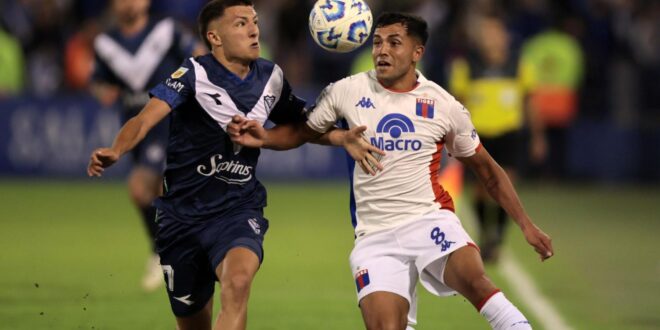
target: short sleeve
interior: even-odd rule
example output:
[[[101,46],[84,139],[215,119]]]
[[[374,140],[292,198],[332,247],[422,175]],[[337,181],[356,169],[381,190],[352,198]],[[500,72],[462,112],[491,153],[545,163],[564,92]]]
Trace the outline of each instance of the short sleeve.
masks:
[[[330,128],[334,126],[337,121],[341,119],[341,117],[338,112],[339,107],[336,100],[337,90],[337,84],[330,84],[322,91],[316,101],[315,105],[310,108],[308,115],[307,125],[314,130],[321,133],[327,132]]]
[[[306,117],[305,118],[304,107],[306,102],[294,94],[288,82],[284,78],[282,89],[279,100],[270,113],[268,119],[276,124],[284,124],[289,123],[304,122]]]
[[[152,89],[151,89],[149,93],[151,97],[155,97],[164,101],[173,109],[175,109],[182,104],[186,102],[189,98],[194,97],[194,85],[195,77],[193,64],[191,63],[191,59],[187,59],[181,66],[162,82]]]
[[[480,140],[476,130],[470,118],[470,114],[464,106],[455,100],[450,113],[450,126],[449,130],[445,136],[445,144],[450,154],[454,157],[469,157],[474,155],[480,144]]]

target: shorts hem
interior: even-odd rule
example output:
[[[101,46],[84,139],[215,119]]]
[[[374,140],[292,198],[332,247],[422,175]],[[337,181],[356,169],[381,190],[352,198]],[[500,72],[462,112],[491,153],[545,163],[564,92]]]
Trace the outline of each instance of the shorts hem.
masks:
[[[229,251],[234,248],[239,247],[243,247],[249,249],[258,256],[260,265],[263,262],[264,254],[263,248],[259,242],[255,239],[243,237],[242,238],[238,238],[230,243],[227,247],[221,254],[214,256],[211,262],[214,271],[218,266],[224,259]]]
[[[408,301],[409,305],[412,305],[412,298],[410,297],[408,292],[403,292],[403,290],[400,290],[389,287],[371,287],[373,288],[366,289],[362,289],[358,294],[357,301],[358,299],[358,307],[359,305],[361,300],[365,298],[367,296],[372,293],[379,292],[387,292],[396,294],[402,297]]]

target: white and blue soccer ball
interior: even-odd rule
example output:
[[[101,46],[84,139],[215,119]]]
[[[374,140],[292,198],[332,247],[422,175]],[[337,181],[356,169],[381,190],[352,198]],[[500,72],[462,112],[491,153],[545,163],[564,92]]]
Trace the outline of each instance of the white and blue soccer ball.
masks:
[[[373,22],[372,12],[366,2],[362,0],[318,0],[311,11],[309,18],[309,24],[310,32],[314,41],[320,46],[328,51],[344,53],[349,52],[359,47],[366,42],[370,35]]]

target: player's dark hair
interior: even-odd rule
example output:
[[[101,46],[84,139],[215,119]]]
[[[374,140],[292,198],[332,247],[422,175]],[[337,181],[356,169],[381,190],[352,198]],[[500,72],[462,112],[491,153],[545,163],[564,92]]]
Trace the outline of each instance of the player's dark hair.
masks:
[[[206,35],[208,31],[208,24],[215,19],[219,18],[223,15],[226,8],[234,6],[253,6],[252,0],[212,0],[207,3],[202,9],[198,17],[198,27],[201,38],[205,43],[210,51],[212,48],[210,43],[207,39]]]
[[[384,12],[376,19],[375,27],[378,28],[395,24],[401,24],[406,28],[408,35],[419,40],[423,46],[425,45],[429,36],[427,22],[422,18],[418,16],[406,13],[394,12]]]

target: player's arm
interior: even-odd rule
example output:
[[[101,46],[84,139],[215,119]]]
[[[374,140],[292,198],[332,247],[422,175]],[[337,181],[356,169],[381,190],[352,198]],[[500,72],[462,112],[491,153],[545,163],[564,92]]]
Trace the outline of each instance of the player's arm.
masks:
[[[303,121],[279,124],[269,129],[264,128],[260,123],[254,120],[249,120],[236,114],[232,119],[232,121],[227,127],[227,132],[234,143],[247,147],[256,148],[265,148],[275,150],[287,150],[295,148],[309,141],[317,139],[323,134],[310,129]]]
[[[384,155],[383,151],[368,143],[362,138],[362,134],[366,130],[366,126],[361,126],[348,130],[333,128],[324,133],[317,132],[304,122],[281,124],[267,130],[256,121],[246,119],[240,116],[235,115],[226,129],[233,142],[243,146],[255,148],[264,148],[276,150],[286,150],[298,147],[307,142],[344,147],[354,160],[356,160],[365,173],[375,175],[376,170],[383,170],[382,166],[377,159],[377,154]]]
[[[135,147],[139,142],[143,140],[147,133],[171,111],[170,106],[165,102],[156,98],[152,98],[139,114],[127,121],[122,127],[110,148],[98,148],[92,152],[87,170],[88,176],[101,176],[105,168],[109,167],[117,161],[121,156]]]
[[[515,190],[511,182],[505,172],[495,161],[483,147],[480,147],[473,156],[465,157],[458,157],[458,159],[469,167],[473,171],[492,197],[502,206],[518,225],[523,232],[528,243],[533,246],[536,251],[540,256],[542,261],[549,258],[554,254],[550,237],[538,228],[532,221],[525,211]]]

